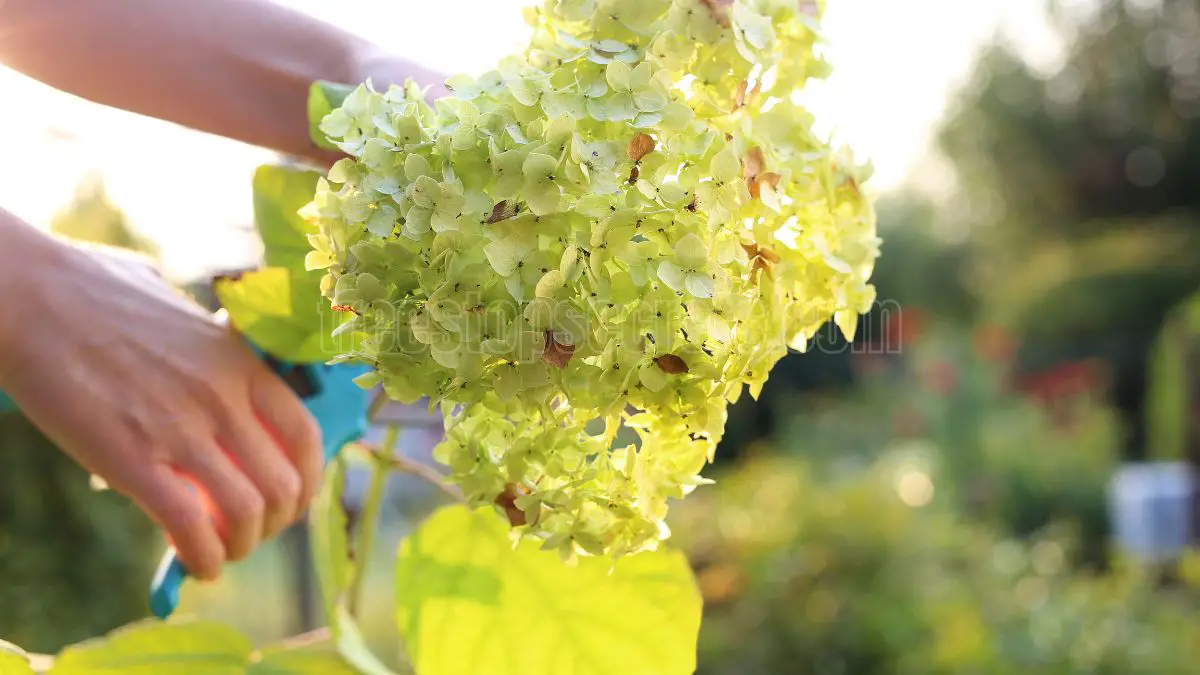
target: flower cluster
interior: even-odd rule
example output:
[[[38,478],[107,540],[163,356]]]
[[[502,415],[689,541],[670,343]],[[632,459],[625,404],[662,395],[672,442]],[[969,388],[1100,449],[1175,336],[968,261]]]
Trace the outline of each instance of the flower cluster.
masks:
[[[404,402],[428,397],[444,405],[447,436],[435,452],[473,503],[502,506],[516,528],[565,554],[622,555],[655,547],[665,536],[668,501],[693,491],[723,432],[727,405],[748,389],[755,396],[789,345],[800,348],[831,318],[848,333],[875,299],[869,279],[879,249],[872,207],[861,191],[868,170],[814,134],[811,114],[791,99],[794,92],[829,69],[815,53],[820,5],[812,0],[550,0],[526,13],[534,32],[528,49],[478,77],[457,76],[446,81],[454,96],[427,104],[414,84],[379,93],[365,83],[321,122],[320,128],[344,153],[303,213],[318,226],[308,267],[326,270],[324,290],[335,307],[355,315],[337,331],[352,340],[343,358],[364,360],[376,368],[366,381]]]

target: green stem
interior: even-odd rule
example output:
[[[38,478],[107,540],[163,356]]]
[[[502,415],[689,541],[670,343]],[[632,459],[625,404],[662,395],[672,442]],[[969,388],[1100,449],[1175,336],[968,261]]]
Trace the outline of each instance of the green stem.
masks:
[[[371,478],[366,497],[360,523],[359,540],[356,550],[356,563],[349,591],[349,613],[357,619],[364,584],[372,552],[385,489],[392,468],[392,464],[374,456],[371,465]],[[397,424],[387,428],[381,449],[383,457],[392,457],[399,438],[400,428]]]

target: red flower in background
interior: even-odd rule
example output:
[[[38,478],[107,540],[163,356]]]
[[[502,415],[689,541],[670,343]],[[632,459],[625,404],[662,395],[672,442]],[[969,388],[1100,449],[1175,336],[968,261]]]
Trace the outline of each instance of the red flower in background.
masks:
[[[1018,343],[1017,339],[1009,329],[999,325],[984,325],[976,328],[973,332],[972,339],[974,350],[979,357],[991,363],[1009,363],[1017,350]]]
[[[1020,389],[1030,396],[1044,405],[1051,405],[1057,402],[1076,398],[1103,390],[1106,386],[1107,376],[1105,365],[1099,360],[1084,360],[1061,363],[1046,371],[1026,375],[1022,380]]]
[[[928,319],[928,312],[918,307],[908,307],[884,312],[882,327],[883,334],[875,344],[880,353],[900,353],[904,347],[916,343],[925,330]]]
[[[926,389],[942,395],[951,393],[957,388],[959,381],[959,373],[954,364],[948,360],[941,360],[932,364],[922,372],[922,381]]]

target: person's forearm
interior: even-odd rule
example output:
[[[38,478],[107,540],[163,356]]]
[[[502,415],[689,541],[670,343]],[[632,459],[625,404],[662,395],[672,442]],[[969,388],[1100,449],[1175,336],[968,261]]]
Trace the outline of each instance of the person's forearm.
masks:
[[[4,209],[0,209],[0,290],[4,291],[0,304],[0,389],[4,388],[7,377],[13,368],[15,356],[12,344],[22,326],[23,316],[36,316],[38,300],[30,294],[30,289],[52,277],[54,269],[60,266],[63,254],[58,240],[26,223]]]
[[[309,86],[315,79],[356,83],[368,77],[395,79],[411,77],[423,85],[440,84],[437,74],[384,55],[370,43],[303,14],[265,0],[0,0],[0,62],[39,81],[89,100],[294,155],[323,160],[328,158],[309,141],[305,102]]]

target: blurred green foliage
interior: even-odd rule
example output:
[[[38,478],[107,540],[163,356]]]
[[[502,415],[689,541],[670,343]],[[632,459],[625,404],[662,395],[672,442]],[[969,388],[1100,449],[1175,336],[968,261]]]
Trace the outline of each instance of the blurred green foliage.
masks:
[[[146,594],[153,567],[157,536],[153,527],[127,499],[115,494],[98,494],[89,487],[89,475],[58,449],[18,413],[0,414],[0,581],[0,635],[31,651],[49,651],[108,631],[122,624],[146,616]]]
[[[715,474],[716,485],[700,489],[675,510],[671,524],[677,543],[689,551],[707,600],[700,656],[701,675],[748,673],[846,675],[1035,673],[1041,675],[1193,673],[1200,645],[1200,553],[1182,562],[1177,576],[1193,581],[1194,589],[1161,586],[1158,574],[1115,556],[1109,539],[1108,484],[1121,459],[1122,425],[1104,399],[1112,374],[1102,361],[1050,361],[1032,372],[1024,366],[1019,335],[995,324],[968,329],[906,305],[902,318],[889,325],[905,327],[901,354],[853,350],[848,356],[857,386],[848,391],[780,399],[775,415],[787,421],[772,444],[760,444],[739,463]]]
[[[19,413],[0,414],[0,581],[0,635],[32,651],[52,651],[147,615],[146,594],[159,538],[150,522],[127,500],[115,494],[99,494],[90,488],[89,476]],[[101,184],[91,181],[82,184],[74,202],[55,216],[51,228],[59,234],[93,242],[145,249],[142,240],[108,199]]]
[[[1003,674],[1022,672],[1059,675],[1155,673],[1166,675],[1192,673],[1200,651],[1200,605],[1185,595],[1162,592],[1132,567],[1095,577],[1070,570],[1070,539],[1046,534],[1028,543],[1000,537],[935,505],[917,509],[903,502],[904,481],[916,471],[902,453],[880,457],[867,471],[835,481],[818,475],[805,460],[779,457],[752,461],[678,509],[673,527],[693,558],[706,599],[700,658],[702,675],[761,673],[806,675]]]
[[[1195,295],[1176,308],[1155,344],[1151,361],[1149,402],[1148,443],[1155,458],[1177,460],[1187,456],[1188,433],[1194,433],[1191,425],[1200,424],[1196,417],[1200,414],[1194,407],[1193,399],[1200,390],[1200,295]]]
[[[965,336],[957,330],[930,330],[924,335],[910,335],[902,355],[858,353],[855,360],[860,385],[851,394],[784,405],[793,412],[775,447],[814,461],[811,470],[831,479],[852,475],[900,447],[922,465],[938,486],[937,499],[967,517],[983,522],[1010,536],[1028,536],[1052,524],[1066,525],[1080,536],[1079,561],[1095,567],[1104,564],[1108,526],[1106,486],[1119,460],[1120,427],[1110,409],[1101,404],[1103,376],[1079,364],[1077,371],[1052,372],[1038,381],[1023,381],[1014,375],[1012,358],[1017,346],[1003,328],[987,327]]]
[[[969,324],[977,317],[978,301],[970,283],[970,239],[950,239],[935,229],[939,216],[937,204],[917,195],[899,192],[881,196],[876,204],[879,234],[883,241],[872,279],[878,291],[879,305],[867,321],[878,321],[882,309],[915,307],[946,320]]]

